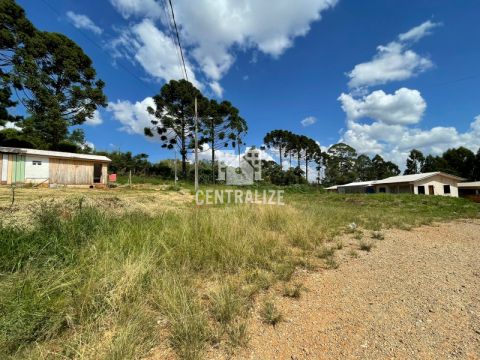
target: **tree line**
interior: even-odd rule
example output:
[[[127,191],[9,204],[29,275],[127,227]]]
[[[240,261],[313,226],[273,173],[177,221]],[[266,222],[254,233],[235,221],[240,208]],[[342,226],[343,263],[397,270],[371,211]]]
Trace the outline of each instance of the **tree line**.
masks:
[[[62,150],[66,151],[77,150],[86,142],[81,128],[70,132],[69,127],[83,124],[87,119],[93,117],[96,109],[107,105],[107,100],[103,90],[105,83],[97,77],[91,60],[76,43],[63,34],[38,30],[26,17],[23,9],[12,0],[0,0],[0,126],[4,126],[8,122],[14,123],[15,128],[4,129],[0,131],[0,144],[7,146],[21,146],[42,149]],[[24,111],[25,115],[11,114],[11,108],[16,108],[18,113]]]
[[[439,171],[444,172],[464,178],[468,180],[480,180],[480,147],[476,154],[470,150],[462,146],[461,147],[449,149],[439,156],[429,155],[425,156],[420,150],[412,149],[406,162],[406,168],[404,174],[413,174]]]

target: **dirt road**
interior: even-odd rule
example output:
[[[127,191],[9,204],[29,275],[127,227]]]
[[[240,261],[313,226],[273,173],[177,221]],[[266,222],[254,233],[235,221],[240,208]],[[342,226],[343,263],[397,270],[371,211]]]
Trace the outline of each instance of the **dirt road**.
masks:
[[[384,240],[378,240],[374,249],[358,258],[342,262],[338,269],[306,274],[301,280],[307,289],[299,300],[284,298],[277,299],[277,304],[286,319],[275,327],[263,324],[256,315],[249,326],[251,338],[248,348],[239,352],[236,356],[242,359],[462,359],[480,359],[480,221],[459,221],[453,223],[424,227],[410,231],[393,230],[386,232]]]

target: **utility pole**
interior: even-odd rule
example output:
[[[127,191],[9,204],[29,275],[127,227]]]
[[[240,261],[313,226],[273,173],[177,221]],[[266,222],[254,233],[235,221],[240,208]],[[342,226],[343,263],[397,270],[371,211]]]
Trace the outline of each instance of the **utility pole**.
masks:
[[[174,184],[176,189],[177,185],[177,150],[175,147],[174,153],[175,151],[175,155],[174,172]]]
[[[196,193],[199,189],[198,174],[198,121],[197,102],[197,97],[195,97],[195,191]]]

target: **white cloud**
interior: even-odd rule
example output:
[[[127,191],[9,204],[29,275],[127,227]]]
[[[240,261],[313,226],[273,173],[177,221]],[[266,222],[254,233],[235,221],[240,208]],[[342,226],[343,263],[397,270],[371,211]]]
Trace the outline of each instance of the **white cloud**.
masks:
[[[322,12],[335,6],[338,0],[304,0],[301,6],[289,0],[277,0],[274,7],[268,0],[216,0],[197,0],[194,7],[189,0],[176,0],[174,6],[175,13],[186,55],[190,62],[195,61],[203,75],[207,78],[207,83],[214,84],[212,89],[218,96],[221,92],[219,82],[235,61],[235,51],[257,50],[277,58],[287,49],[292,46],[295,38],[308,34],[312,22],[320,20]],[[153,22],[143,19],[144,31],[139,35],[138,25],[133,27],[134,40],[122,36],[122,41],[134,46],[136,53],[141,46],[144,53],[155,54],[146,61],[145,56],[142,65],[151,74],[154,67],[167,57],[169,61],[165,67],[174,68],[173,60],[178,61],[172,41],[159,30],[154,28]],[[167,26],[161,3],[153,0],[111,0],[114,7],[126,18],[134,16],[160,20]],[[178,72],[164,71],[160,78],[174,75],[178,78]]]
[[[399,35],[398,40],[393,41],[386,45],[377,47],[377,54],[370,61],[358,64],[346,75],[350,78],[349,85],[350,88],[357,88],[385,84],[392,81],[404,80],[412,77],[432,67],[433,63],[427,57],[421,56],[409,49],[412,44],[430,33],[433,28],[439,26],[439,24],[428,21],[418,26],[413,28],[405,33]]]
[[[130,16],[142,16],[155,19],[156,18],[160,18],[162,15],[162,10],[158,1],[152,0],[109,0],[112,4],[122,15],[126,19],[130,18]]]
[[[77,28],[79,29],[83,29],[91,31],[96,34],[99,35],[104,31],[94,23],[88,16],[81,14],[77,14],[69,10],[66,14],[71,23]]]
[[[95,126],[102,124],[103,122],[102,116],[98,110],[95,110],[92,117],[91,118],[87,118],[85,122],[86,125]]]
[[[342,93],[338,99],[342,104],[342,108],[346,114],[348,119],[353,120],[364,118],[370,118],[388,124],[401,124],[405,125],[418,123],[421,119],[426,109],[426,103],[418,90],[413,90],[406,88],[397,89],[394,94],[387,94],[381,90],[375,91],[370,94],[359,99],[355,99],[351,94],[346,94]]]
[[[142,66],[146,72],[159,80],[167,82],[172,79],[179,79],[183,78],[183,72],[179,60],[179,55],[171,39],[155,26],[152,20],[148,19],[144,19],[143,21],[133,26],[132,28],[123,30],[118,38],[113,41],[111,45],[114,50],[114,57],[124,57],[128,59],[134,60]],[[195,78],[192,65],[186,60],[187,73],[190,81],[197,87],[202,87]]]
[[[113,113],[113,117],[122,124],[121,131],[124,131],[130,134],[138,134],[143,135],[145,127],[152,127],[151,120],[156,119],[148,113],[147,108],[149,107],[155,108],[154,98],[148,97],[143,100],[135,102],[117,100],[116,102],[109,102],[107,110]]]
[[[209,85],[211,89],[215,94],[217,97],[221,97],[223,96],[223,92],[224,90],[219,83],[220,82],[214,81],[213,81],[209,83]]]
[[[303,127],[307,127],[316,123],[317,121],[317,119],[313,116],[309,116],[301,120],[301,124]]]
[[[4,126],[0,126],[0,130],[7,129],[14,129],[18,131],[19,131],[23,130],[14,123],[9,121],[7,121]]]
[[[402,168],[411,149],[415,148],[420,150],[427,154],[439,155],[449,148],[455,147],[464,146],[476,152],[480,146],[480,116],[477,116],[471,124],[469,130],[463,133],[459,132],[455,127],[447,127],[439,126],[429,129],[425,129],[397,124],[393,125],[376,121],[370,124],[363,124],[353,120],[347,120],[347,129],[340,140],[345,142],[357,149],[358,153],[366,153],[370,155],[381,154],[384,158],[394,161]]]
[[[418,41],[425,36],[431,34],[431,30],[436,27],[442,25],[438,23],[434,23],[429,20],[420,25],[415,27],[411,29],[405,33],[400,34],[398,37],[400,41],[405,42],[410,41],[414,42]]]

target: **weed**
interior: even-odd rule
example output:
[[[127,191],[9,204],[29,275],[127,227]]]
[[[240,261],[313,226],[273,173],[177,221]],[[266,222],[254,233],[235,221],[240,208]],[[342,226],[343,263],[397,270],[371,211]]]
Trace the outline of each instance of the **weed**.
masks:
[[[298,283],[296,283],[292,285],[285,285],[283,289],[283,296],[286,297],[294,298],[298,299],[300,296],[303,289],[303,288],[302,284]]]
[[[219,322],[223,324],[229,323],[234,319],[241,313],[245,303],[244,299],[240,296],[238,290],[231,285],[227,285],[222,287],[216,292],[211,295],[211,303],[212,301],[211,311],[214,318]]]
[[[336,248],[339,250],[343,249],[344,245],[342,241],[340,240],[341,241],[337,241],[336,244]]]
[[[338,264],[335,260],[333,256],[332,257],[328,257],[325,262],[328,269],[337,269],[339,265]]]
[[[239,322],[228,325],[226,330],[228,337],[228,344],[233,347],[242,347],[246,346],[249,340],[247,330],[247,326],[245,322]]]
[[[363,237],[363,232],[361,231],[355,231],[354,238],[354,239],[359,240],[361,240]]]
[[[349,255],[353,258],[358,258],[358,256],[359,256],[357,251],[353,249],[349,251]]]
[[[263,322],[274,326],[284,319],[274,303],[271,301],[266,301],[263,305],[262,309],[261,310],[261,314],[260,314]]]
[[[380,240],[384,240],[384,236],[381,232],[375,231],[374,231],[371,236],[373,239]]]
[[[325,259],[333,256],[335,251],[336,250],[332,247],[329,247],[323,246],[316,252],[316,256],[322,259]]]
[[[359,246],[360,250],[370,252],[373,246],[373,242],[372,244],[371,242],[362,240],[361,242],[360,240]]]

